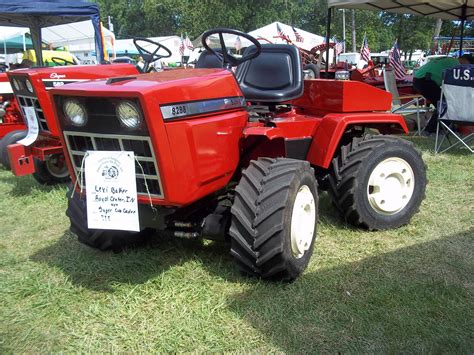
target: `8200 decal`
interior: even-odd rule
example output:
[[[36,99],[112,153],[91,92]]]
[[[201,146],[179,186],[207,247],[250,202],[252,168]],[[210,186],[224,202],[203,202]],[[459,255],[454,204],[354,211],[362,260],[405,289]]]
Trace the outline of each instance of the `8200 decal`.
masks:
[[[186,106],[184,105],[180,105],[178,106],[173,106],[171,109],[171,114],[174,116],[178,116],[186,114]]]

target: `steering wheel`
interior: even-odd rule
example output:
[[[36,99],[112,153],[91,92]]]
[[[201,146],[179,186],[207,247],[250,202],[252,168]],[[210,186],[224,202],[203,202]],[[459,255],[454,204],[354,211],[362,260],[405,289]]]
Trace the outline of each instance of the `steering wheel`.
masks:
[[[57,57],[51,57],[51,61],[56,64],[60,66],[72,65],[76,65],[77,64],[73,62],[63,58]]]
[[[158,60],[162,58],[166,58],[171,57],[172,53],[167,47],[162,44],[153,41],[147,38],[133,38],[133,42],[138,51],[140,55],[145,61],[144,66],[142,70],[145,74],[149,71],[150,65],[153,62]],[[146,49],[141,45],[137,42],[144,42],[149,43],[156,46],[156,50],[152,51]],[[159,54],[158,51],[162,48],[167,54]]]
[[[216,56],[222,63],[224,68],[230,69],[234,66],[237,66],[243,63],[256,57],[261,53],[262,47],[258,40],[246,33],[236,30],[224,28],[219,28],[206,31],[202,36],[202,44],[204,48]],[[246,39],[253,43],[256,47],[255,51],[246,55],[241,58],[238,58],[228,52],[223,36],[223,34],[230,34],[238,36]],[[218,33],[222,52],[221,53],[209,47],[207,41],[210,36]]]

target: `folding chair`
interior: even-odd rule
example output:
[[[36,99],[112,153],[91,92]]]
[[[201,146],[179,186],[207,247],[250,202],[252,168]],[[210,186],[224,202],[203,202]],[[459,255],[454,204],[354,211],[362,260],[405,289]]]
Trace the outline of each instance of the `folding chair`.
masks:
[[[474,65],[461,65],[446,70],[443,75],[443,80],[441,90],[441,96],[438,108],[439,115],[437,123],[435,146],[435,153],[441,153],[458,146],[464,147],[474,154],[474,149],[469,144],[471,140],[474,140],[474,131],[463,136],[453,129],[454,124],[459,128],[462,126],[474,126]],[[447,140],[449,144],[445,149],[441,150],[442,145]],[[454,143],[449,139],[452,135],[454,139]]]
[[[420,136],[422,131],[420,121],[420,113],[425,113],[429,110],[426,106],[426,100],[423,96],[418,94],[412,95],[400,96],[397,87],[395,74],[392,68],[383,68],[383,74],[385,89],[392,94],[392,113],[398,113],[402,115],[408,115],[416,113],[417,127],[417,132]],[[402,105],[402,100],[411,100],[403,104]]]

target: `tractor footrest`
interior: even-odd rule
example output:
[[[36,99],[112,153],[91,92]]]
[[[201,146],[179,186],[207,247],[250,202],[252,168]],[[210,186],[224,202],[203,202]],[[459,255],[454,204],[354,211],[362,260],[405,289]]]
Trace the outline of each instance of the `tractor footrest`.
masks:
[[[12,144],[7,147],[12,171],[14,175],[18,176],[22,176],[32,174],[35,172],[35,168],[33,155],[30,153],[30,149],[20,144]]]

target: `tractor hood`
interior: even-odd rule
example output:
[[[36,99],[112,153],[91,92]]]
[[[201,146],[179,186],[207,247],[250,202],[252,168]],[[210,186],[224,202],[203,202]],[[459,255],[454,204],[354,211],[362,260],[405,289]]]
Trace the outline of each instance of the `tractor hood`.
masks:
[[[45,67],[18,69],[7,73],[9,77],[20,75],[27,75],[43,82],[44,85],[47,90],[56,87],[76,82],[99,78],[104,78],[122,75],[133,75],[138,74],[138,71],[134,65],[130,64],[114,64],[110,65],[75,65],[67,66]]]
[[[138,97],[146,101],[152,100],[160,105],[172,103],[178,103],[226,97],[239,97],[243,96],[232,72],[222,69],[177,69],[162,72],[132,76],[116,77],[106,80],[97,80],[72,84],[51,90],[53,95],[83,96],[96,97]]]

